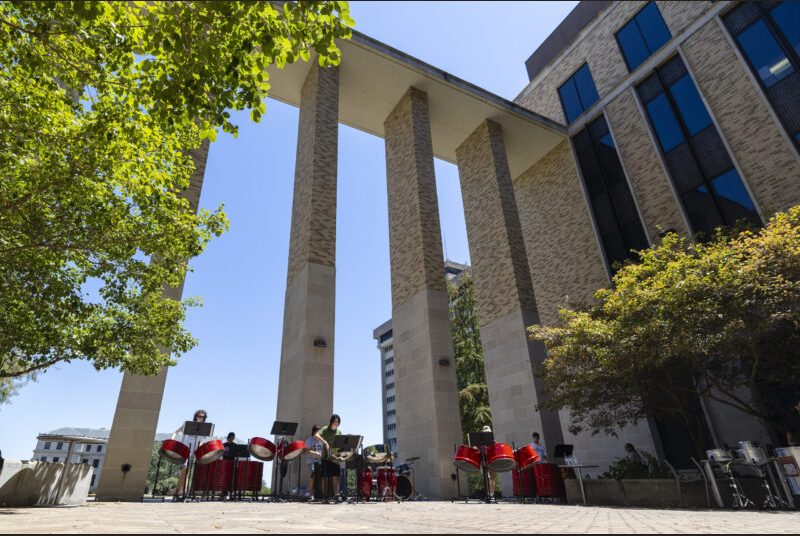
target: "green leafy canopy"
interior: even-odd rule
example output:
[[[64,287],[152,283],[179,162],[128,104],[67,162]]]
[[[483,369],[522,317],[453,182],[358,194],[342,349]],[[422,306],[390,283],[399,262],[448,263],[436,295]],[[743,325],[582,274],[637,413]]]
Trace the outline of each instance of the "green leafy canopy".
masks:
[[[351,36],[348,2],[5,2],[0,2],[0,381],[13,393],[14,379],[61,361],[88,359],[99,369],[111,367],[142,374],[156,373],[197,342],[183,327],[186,308],[199,300],[171,301],[163,290],[180,286],[189,260],[200,254],[209,241],[229,226],[221,207],[196,213],[184,195],[195,167],[193,156],[204,141],[214,141],[218,129],[237,135],[229,110],[249,110],[253,122],[261,119],[270,85],[266,68],[315,58],[323,66],[337,66],[341,56],[334,40]]]
[[[702,423],[698,423],[695,408],[699,396],[733,407],[744,414],[759,417],[783,430],[781,408],[773,406],[776,393],[797,391],[800,380],[800,205],[774,215],[763,229],[721,233],[706,243],[694,243],[670,233],[661,243],[641,252],[639,260],[621,267],[614,276],[611,288],[597,290],[595,305],[587,309],[561,309],[562,326],[532,326],[529,330],[532,338],[544,341],[549,353],[542,370],[548,389],[549,399],[544,405],[553,409],[570,408],[573,430],[613,433],[616,428],[649,416],[681,419],[699,451],[703,446]]]

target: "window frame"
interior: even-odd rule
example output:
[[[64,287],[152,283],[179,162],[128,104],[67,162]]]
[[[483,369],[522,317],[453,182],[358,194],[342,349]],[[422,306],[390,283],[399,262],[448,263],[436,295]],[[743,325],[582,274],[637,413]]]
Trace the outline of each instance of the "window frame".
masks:
[[[781,28],[776,24],[771,12],[778,6],[767,9],[759,2],[752,2],[760,16],[743,28],[735,35],[731,32],[724,20],[727,15],[741,6],[737,5],[720,17],[725,30],[730,37],[735,47],[741,55],[746,67],[750,71],[783,130],[787,134],[790,141],[794,143],[796,151],[800,152],[800,129],[794,132],[790,131],[785,121],[777,111],[776,106],[770,97],[770,91],[771,86],[767,86],[748,55],[739,42],[738,37],[760,21],[764,23],[793,68],[796,76],[800,77],[800,54],[788,40]],[[783,79],[776,82],[780,83]],[[790,0],[782,0],[785,2]]]
[[[566,124],[569,125],[573,123],[591,109],[593,105],[600,101],[599,93],[587,60],[583,62],[562,84],[557,87],[557,92],[564,116]],[[594,92],[597,97],[592,103],[585,105],[581,97],[581,93],[576,82],[576,76],[585,67],[593,87]],[[562,94],[562,88],[570,83],[573,84],[578,101],[582,109],[574,118],[570,119]]]
[[[720,132],[696,82],[682,56],[676,53],[659,64],[652,73],[635,86],[636,97],[641,103],[650,127],[653,131],[658,149],[664,161],[668,161],[668,154],[685,144],[692,157],[702,180],[702,186],[708,190],[711,199],[724,226],[729,227],[737,222],[726,223],[728,219],[726,210],[721,206],[716,189],[712,181],[731,170],[735,170],[753,206],[753,211],[760,225],[764,223],[762,218],[757,209],[756,204],[734,160],[730,150],[724,141]],[[682,113],[670,90],[670,86],[665,83],[660,69],[677,57],[683,63],[686,73],[676,81],[688,76],[699,96],[707,113],[711,119],[710,124],[692,136]],[[710,128],[713,128],[722,141],[732,166],[713,177],[708,177],[703,168],[702,163],[691,140]],[[665,151],[656,133],[656,128],[646,104],[656,99],[659,95],[664,95],[672,110],[684,139],[683,143],[672,147],[669,151]],[[689,223],[695,235],[705,232],[695,229],[695,225],[690,216],[683,196],[698,187],[681,191],[668,164],[666,170]],[[641,98],[637,89],[652,77],[656,77],[662,90],[659,94],[646,102]]]
[[[603,120],[607,131],[606,135],[610,136],[619,165],[621,174],[636,213],[638,222],[645,242],[645,248],[650,246],[650,240],[634,193],[623,164],[616,141],[604,113],[600,114],[584,124],[582,129],[571,136],[570,140],[579,172],[582,185],[586,194],[586,199],[591,216],[595,222],[597,236],[603,253],[603,257],[609,274],[613,275],[615,272],[613,262],[624,262],[635,258],[629,253],[636,248],[633,244],[629,247],[625,229],[619,209],[611,194],[613,190],[608,174],[601,157],[599,143],[592,134],[591,127],[598,121]],[[621,260],[611,260],[601,230],[593,202],[593,198],[586,182],[586,173],[581,164],[581,159],[573,139],[585,130],[593,153],[593,157],[597,163],[604,194],[607,199],[618,237],[626,249],[626,258]]]
[[[614,37],[629,73],[633,72],[643,65],[668,43],[674,38],[674,37],[661,12],[654,0],[651,0],[643,6],[624,24],[614,32]],[[656,49],[651,51],[646,38],[639,25],[637,19],[648,6],[652,5],[654,6],[670,37]],[[618,34],[631,24],[634,24],[645,47],[649,54],[641,63],[632,69],[624,48],[620,42]]]

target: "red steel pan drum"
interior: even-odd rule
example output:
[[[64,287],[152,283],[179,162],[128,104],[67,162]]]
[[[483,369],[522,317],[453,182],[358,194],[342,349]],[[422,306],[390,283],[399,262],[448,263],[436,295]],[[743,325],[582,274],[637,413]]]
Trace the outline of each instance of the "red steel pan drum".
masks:
[[[490,470],[496,472],[505,472],[513,470],[516,466],[516,462],[512,446],[504,443],[498,443],[486,447],[487,464]]]
[[[468,472],[479,472],[482,464],[482,459],[480,449],[466,445],[462,445],[457,448],[455,455],[454,464],[461,470]]]
[[[523,471],[533,468],[533,465],[540,460],[539,456],[531,445],[526,445],[515,451],[515,455],[519,469]]]
[[[249,442],[249,450],[252,456],[259,460],[266,461],[271,461],[274,457],[277,450],[273,442],[261,437],[252,437]]]
[[[195,451],[195,456],[197,464],[206,464],[219,459],[224,455],[224,447],[221,440],[211,440],[199,446]]]
[[[296,458],[302,454],[306,446],[304,440],[299,440],[289,443],[283,442],[279,445],[278,449],[280,452],[283,460],[290,461]]]
[[[183,465],[189,457],[190,451],[189,447],[182,443],[172,439],[168,439],[163,441],[159,450],[159,456],[166,461],[178,465]]]

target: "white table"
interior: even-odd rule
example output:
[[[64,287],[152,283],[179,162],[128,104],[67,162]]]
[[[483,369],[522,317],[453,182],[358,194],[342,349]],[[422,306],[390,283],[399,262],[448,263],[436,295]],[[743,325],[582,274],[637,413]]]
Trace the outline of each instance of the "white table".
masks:
[[[584,506],[587,502],[585,492],[582,480],[582,469],[587,468],[598,468],[598,465],[581,464],[571,465],[566,464],[557,466],[560,468],[568,468],[577,469],[579,485]]]

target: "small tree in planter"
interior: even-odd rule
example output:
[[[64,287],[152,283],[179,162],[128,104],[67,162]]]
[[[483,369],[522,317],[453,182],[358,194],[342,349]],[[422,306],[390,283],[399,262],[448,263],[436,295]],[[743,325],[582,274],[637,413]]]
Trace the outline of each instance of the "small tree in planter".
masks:
[[[630,479],[671,479],[673,476],[668,466],[660,461],[654,455],[641,450],[640,454],[643,463],[636,463],[631,461],[626,458],[619,458],[610,464],[608,470],[598,477],[601,479],[613,479],[617,480]]]

